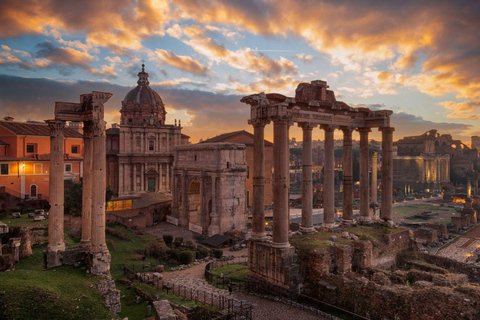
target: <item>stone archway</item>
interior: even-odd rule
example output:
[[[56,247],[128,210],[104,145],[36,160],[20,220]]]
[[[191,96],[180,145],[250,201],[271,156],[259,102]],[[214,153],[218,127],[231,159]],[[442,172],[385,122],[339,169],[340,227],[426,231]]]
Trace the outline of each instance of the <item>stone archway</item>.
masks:
[[[201,205],[200,192],[200,182],[195,178],[190,182],[188,190],[188,205],[189,209],[188,214],[188,219],[189,223],[196,224],[200,224],[199,214]]]
[[[154,192],[158,191],[158,174],[154,169],[153,171],[152,169],[145,173],[145,191],[150,192]]]

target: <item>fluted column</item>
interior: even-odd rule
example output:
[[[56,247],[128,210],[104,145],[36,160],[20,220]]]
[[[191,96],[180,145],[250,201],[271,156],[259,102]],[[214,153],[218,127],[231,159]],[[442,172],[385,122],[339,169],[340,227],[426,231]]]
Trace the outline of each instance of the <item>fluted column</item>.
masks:
[[[368,134],[372,130],[369,128],[359,128],[358,130],[360,134],[360,159],[359,163],[360,171],[360,211],[359,222],[363,222],[367,223],[371,222],[369,207],[370,203],[369,186],[369,159],[368,138]]]
[[[105,128],[106,122],[103,120],[95,120],[93,123],[93,156],[92,193],[92,229],[91,252],[108,252],[105,240],[105,208],[106,186],[106,143]]]
[[[50,131],[50,169],[49,178],[50,200],[49,200],[51,207],[49,211],[48,232],[48,245],[47,250],[50,252],[57,252],[65,250],[64,234],[64,153],[63,146],[65,121],[51,120],[47,121]]]
[[[85,121],[83,129],[84,155],[84,170],[82,186],[82,224],[81,245],[84,247],[90,247],[91,243],[92,229],[92,193],[93,181],[92,177],[93,171],[93,123],[90,121]]]
[[[288,127],[291,122],[289,119],[274,119],[274,184],[273,219],[273,240],[272,247],[283,248],[291,246],[288,241],[289,221],[288,209],[289,203],[289,187],[288,180],[289,170],[288,161],[289,157],[288,134]]]
[[[372,178],[371,185],[371,203],[376,204],[378,204],[378,197],[377,193],[378,189],[378,184],[377,182],[378,176],[377,172],[378,168],[378,152],[374,152],[372,156],[372,173],[371,180]]]
[[[321,126],[325,133],[325,145],[324,178],[323,196],[324,204],[324,208],[323,227],[327,228],[331,228],[335,226],[335,196],[334,173],[334,126],[328,125],[323,125]]]
[[[252,240],[266,240],[265,225],[265,206],[264,202],[265,190],[265,167],[264,144],[264,129],[268,121],[259,119],[248,122],[253,125],[254,129],[253,172],[253,203],[252,226]]]
[[[393,187],[393,131],[396,130],[392,127],[385,127],[379,129],[382,133],[382,178],[381,176],[382,184],[381,214],[381,219],[390,224],[393,224],[392,217],[392,209]]]
[[[312,173],[312,131],[316,124],[308,123],[301,123],[297,124],[303,129],[302,170],[302,221],[300,229],[302,233],[310,233],[315,231],[313,224],[313,196]]]
[[[343,135],[343,199],[343,211],[342,224],[348,225],[353,223],[353,156],[352,135],[353,129],[348,127],[342,127]]]

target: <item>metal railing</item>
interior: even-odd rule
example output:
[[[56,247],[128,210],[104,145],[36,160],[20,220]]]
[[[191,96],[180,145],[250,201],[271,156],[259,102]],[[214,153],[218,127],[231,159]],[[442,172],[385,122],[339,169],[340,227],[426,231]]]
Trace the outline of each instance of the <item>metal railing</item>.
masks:
[[[238,301],[223,294],[218,294],[199,289],[196,289],[182,285],[156,278],[150,275],[143,273],[139,273],[140,281],[151,285],[161,291],[181,297],[185,299],[211,306],[227,312],[227,315],[222,315],[219,319],[235,319],[239,318],[249,320],[253,319],[252,316],[252,305],[242,301]],[[136,272],[126,266],[123,267],[124,274],[128,277]]]

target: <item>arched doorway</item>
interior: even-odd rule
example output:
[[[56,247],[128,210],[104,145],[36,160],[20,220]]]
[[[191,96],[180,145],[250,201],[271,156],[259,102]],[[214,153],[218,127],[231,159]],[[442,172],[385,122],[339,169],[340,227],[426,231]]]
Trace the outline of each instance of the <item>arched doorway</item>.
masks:
[[[35,185],[31,185],[30,190],[30,198],[36,198],[37,196],[37,186]]]
[[[199,218],[200,204],[201,206],[200,195],[200,182],[196,179],[194,179],[190,184],[188,192],[189,215],[189,217],[188,221],[193,224],[200,224]]]
[[[151,192],[156,192],[157,190],[157,179],[158,175],[156,171],[154,170],[150,170],[145,174],[146,186],[146,191]]]

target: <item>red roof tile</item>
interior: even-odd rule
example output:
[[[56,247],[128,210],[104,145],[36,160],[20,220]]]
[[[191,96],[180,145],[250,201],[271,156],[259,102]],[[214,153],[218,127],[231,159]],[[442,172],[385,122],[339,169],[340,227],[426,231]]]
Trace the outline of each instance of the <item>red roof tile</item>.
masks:
[[[0,126],[1,126],[17,135],[23,135],[46,136],[50,136],[50,132],[49,128],[47,124],[37,123],[14,122],[12,121],[0,121]],[[80,138],[84,136],[76,131],[70,128],[66,127],[64,130],[65,137]]]

